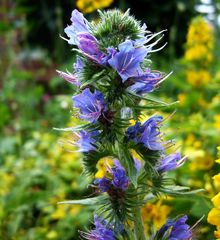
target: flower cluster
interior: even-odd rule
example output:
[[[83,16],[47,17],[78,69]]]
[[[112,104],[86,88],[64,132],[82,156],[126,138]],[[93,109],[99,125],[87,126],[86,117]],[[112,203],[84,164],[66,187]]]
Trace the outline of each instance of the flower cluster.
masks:
[[[198,17],[193,20],[193,21],[190,26],[187,37],[187,50],[185,54],[185,56],[186,60],[191,61],[201,61],[206,64],[211,62],[213,59],[212,53],[211,52],[213,48],[214,41],[213,32],[213,27],[202,17]]]
[[[90,240],[115,239],[127,239],[126,236],[131,235],[131,239],[146,240],[141,217],[141,207],[145,205],[148,194],[152,193],[155,198],[161,193],[172,192],[176,194],[180,193],[165,185],[167,181],[165,172],[171,171],[182,165],[186,160],[178,153],[166,155],[166,150],[170,142],[163,141],[163,135],[160,130],[163,120],[162,116],[152,116],[142,123],[139,120],[145,105],[141,105],[141,101],[151,92],[155,90],[167,76],[149,68],[149,53],[157,51],[154,47],[162,37],[154,41],[163,31],[155,34],[149,33],[145,24],[142,24],[129,15],[129,11],[123,14],[116,10],[100,13],[100,22],[88,22],[78,10],[73,10],[71,18],[71,25],[67,26],[64,31],[68,37],[67,42],[76,48],[72,49],[77,53],[73,73],[66,73],[58,71],[59,75],[72,84],[76,86],[76,93],[72,98],[74,107],[78,112],[79,117],[87,123],[81,126],[70,128],[78,139],[74,143],[83,154],[83,161],[86,172],[96,177],[99,160],[105,158],[115,159],[112,166],[108,166],[102,177],[97,178],[91,186],[96,190],[97,197],[82,200],[84,204],[93,202],[99,206],[98,211],[102,218],[95,216],[94,221],[95,228],[87,233],[82,233],[83,237]],[[185,224],[186,216],[177,220],[169,220],[161,229],[154,239],[160,236],[169,234],[169,239],[189,239],[191,233],[187,224]],[[154,108],[159,103],[166,107],[166,104],[150,99],[145,109]],[[70,202],[79,204],[81,200],[75,201]],[[130,124],[132,119],[135,124]]]

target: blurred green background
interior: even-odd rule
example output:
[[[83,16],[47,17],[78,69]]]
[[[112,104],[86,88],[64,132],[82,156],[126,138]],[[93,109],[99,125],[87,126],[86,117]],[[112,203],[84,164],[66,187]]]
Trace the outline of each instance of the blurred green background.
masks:
[[[130,8],[133,15],[147,24],[149,30],[153,32],[168,29],[163,42],[168,42],[168,46],[161,51],[151,55],[153,61],[152,68],[165,72],[175,71],[154,94],[167,102],[179,100],[176,113],[166,122],[165,127],[168,131],[167,137],[175,138],[177,147],[189,158],[186,166],[171,174],[177,178],[177,183],[190,186],[192,188],[202,188],[206,190],[205,194],[188,199],[162,199],[148,204],[143,211],[147,231],[161,226],[168,215],[172,217],[183,212],[189,214],[191,224],[195,223],[200,217],[205,216],[197,228],[196,232],[198,239],[214,239],[213,233],[214,229],[206,222],[207,214],[211,207],[210,198],[220,190],[220,183],[212,181],[212,177],[220,171],[219,166],[215,164],[216,148],[220,143],[220,69],[219,48],[220,0],[170,0],[165,2],[161,0],[152,1],[148,0],[71,0],[40,0],[36,1],[24,0],[1,0],[0,5],[0,128],[0,239],[5,240],[79,239],[78,231],[90,226],[92,209],[57,205],[57,202],[66,199],[76,199],[91,194],[91,189],[86,187],[91,180],[82,176],[82,165],[80,161],[80,154],[71,152],[66,149],[65,142],[70,136],[54,131],[52,127],[65,127],[77,121],[72,116],[71,87],[56,75],[56,69],[72,71],[74,56],[70,46],[58,36],[65,36],[63,30],[70,22],[71,11],[76,8],[83,12],[88,20],[97,19],[97,9],[119,8],[123,11]],[[161,113],[169,118],[174,109],[168,109]]]

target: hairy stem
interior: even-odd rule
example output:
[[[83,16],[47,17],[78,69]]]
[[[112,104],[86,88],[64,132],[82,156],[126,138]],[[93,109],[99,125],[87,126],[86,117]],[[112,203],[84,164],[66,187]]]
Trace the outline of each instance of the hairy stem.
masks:
[[[146,240],[144,232],[144,228],[141,214],[141,210],[140,207],[137,207],[135,210],[134,215],[133,213],[134,221],[134,227],[136,238],[138,240]]]

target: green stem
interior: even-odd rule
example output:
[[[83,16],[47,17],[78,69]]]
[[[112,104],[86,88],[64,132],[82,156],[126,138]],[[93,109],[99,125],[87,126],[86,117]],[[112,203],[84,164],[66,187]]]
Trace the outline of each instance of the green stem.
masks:
[[[133,214],[134,220],[134,227],[136,238],[138,240],[146,240],[146,238],[144,232],[144,228],[141,214],[141,210],[139,207],[135,209],[135,213]]]

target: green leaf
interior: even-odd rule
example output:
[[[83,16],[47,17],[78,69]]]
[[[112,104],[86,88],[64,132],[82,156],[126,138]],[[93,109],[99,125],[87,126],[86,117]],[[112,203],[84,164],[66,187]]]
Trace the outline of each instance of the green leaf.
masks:
[[[90,198],[75,200],[67,200],[69,201],[58,202],[58,204],[65,204],[80,205],[92,205],[99,204],[102,199],[102,196],[97,196],[99,197]]]
[[[169,188],[163,188],[162,191],[164,193],[175,196],[182,195],[180,196],[188,195],[192,195],[206,191],[204,189],[200,189],[189,191],[189,188],[188,187],[178,186],[169,186]]]

